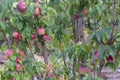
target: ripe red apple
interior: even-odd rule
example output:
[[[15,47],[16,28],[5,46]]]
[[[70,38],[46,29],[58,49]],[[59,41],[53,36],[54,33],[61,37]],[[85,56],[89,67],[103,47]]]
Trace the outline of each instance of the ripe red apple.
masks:
[[[22,56],[26,55],[24,54],[26,53],[22,50],[20,50],[19,54]]]
[[[13,36],[14,38],[18,38],[19,34],[19,33],[15,31],[14,33],[13,31]]]
[[[17,63],[21,63],[21,58],[19,57],[17,57],[16,60]]]
[[[54,72],[50,72],[48,75],[50,78],[55,77],[55,76]]]
[[[83,14],[88,15],[86,14],[90,14],[89,13],[88,9],[84,8],[83,10]]]
[[[36,38],[35,34],[32,34],[31,37],[32,40],[35,40]]]
[[[115,58],[113,56],[109,55],[110,56],[106,57],[107,62],[113,63],[114,61],[115,63]]]
[[[19,71],[22,69],[22,65],[18,63],[16,65],[16,70]]]
[[[94,58],[97,59],[98,59],[99,53],[99,51],[96,51],[94,54]]]
[[[43,27],[39,28],[38,27],[37,31],[39,35],[44,35],[45,33],[45,28],[41,28]]]
[[[20,13],[25,13],[25,12],[27,8],[27,4],[24,0],[20,0],[17,5],[17,8]]]
[[[43,37],[44,40],[47,41],[51,40],[51,37],[49,35],[45,34]]]
[[[6,50],[5,54],[6,54],[7,57],[11,57],[13,54],[13,50],[9,49],[11,50]]]
[[[36,16],[36,17],[40,15],[42,10],[41,9],[40,7],[36,7],[35,11],[34,16]]]

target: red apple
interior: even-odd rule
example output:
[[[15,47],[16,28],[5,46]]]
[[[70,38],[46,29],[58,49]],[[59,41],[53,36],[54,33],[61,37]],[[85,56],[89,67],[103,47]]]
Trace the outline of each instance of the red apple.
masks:
[[[13,50],[9,49],[11,50],[6,50],[5,54],[6,54],[7,57],[11,57],[13,54]]]
[[[13,36],[14,38],[18,38],[19,34],[19,33],[15,31],[14,33],[13,31]]]
[[[88,9],[83,8],[85,9],[83,9],[83,14],[87,15],[89,13]]]
[[[49,35],[45,34],[43,37],[44,40],[47,41],[51,40],[51,37]]]
[[[21,58],[19,57],[17,57],[16,60],[17,63],[21,63]]]
[[[32,34],[31,37],[32,40],[35,40],[36,39],[35,34]]]
[[[112,62],[110,63],[115,62],[115,58],[110,55],[107,57],[106,58],[107,62]]]
[[[17,5],[17,8],[20,13],[25,13],[25,12],[27,9],[27,4],[24,0],[20,0]]]
[[[55,76],[54,72],[50,72],[48,75],[50,78],[55,77]]]
[[[45,28],[38,28],[37,31],[39,35],[44,35],[45,33]]]
[[[22,50],[20,50],[19,54],[22,56],[26,55],[24,54],[26,53]]]
[[[99,53],[99,51],[96,51],[94,54],[94,58],[97,59],[98,59]]]
[[[22,65],[18,63],[16,65],[16,70],[19,71],[22,69]]]
[[[41,9],[40,7],[36,7],[35,11],[34,16],[36,16],[36,17],[40,15],[42,10]]]

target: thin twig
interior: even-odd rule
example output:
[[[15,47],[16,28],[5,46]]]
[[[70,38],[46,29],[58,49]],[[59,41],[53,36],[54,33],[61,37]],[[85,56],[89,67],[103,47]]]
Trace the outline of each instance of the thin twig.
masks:
[[[54,73],[56,78],[59,80],[59,79],[55,71],[52,69]]]
[[[61,41],[60,42],[60,50],[61,50],[64,63],[65,66],[67,66],[64,53],[63,52]]]

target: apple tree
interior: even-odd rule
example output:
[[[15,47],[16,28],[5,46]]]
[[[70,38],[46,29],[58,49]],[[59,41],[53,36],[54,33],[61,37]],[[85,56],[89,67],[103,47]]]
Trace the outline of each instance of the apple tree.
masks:
[[[118,0],[61,0],[2,0],[0,3],[0,41],[3,41],[0,51],[4,52],[5,58],[5,62],[0,70],[1,74],[1,80],[37,80],[44,80],[42,79],[49,80],[74,80],[78,79],[82,80],[93,79],[94,77],[94,72],[97,72],[98,78],[101,77],[101,71],[103,67],[110,67],[114,70],[119,65],[120,53],[119,49],[120,39],[119,29],[120,21],[119,11],[120,1]]]

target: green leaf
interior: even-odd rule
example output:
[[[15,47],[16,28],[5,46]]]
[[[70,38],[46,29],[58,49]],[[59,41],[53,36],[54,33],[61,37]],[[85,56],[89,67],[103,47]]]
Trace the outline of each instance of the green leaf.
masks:
[[[89,49],[90,50],[88,46],[86,44],[82,44],[80,48],[81,48],[81,51],[82,49],[85,53],[89,53]]]
[[[1,47],[1,50],[4,51],[7,49],[6,43],[4,42]]]
[[[120,43],[118,44],[117,45],[117,51],[120,51]]]
[[[96,8],[98,12],[99,16],[101,16],[102,15],[103,7],[102,8],[103,4],[98,4],[100,5],[96,5]]]
[[[120,33],[118,33],[114,36],[119,37],[120,37]]]
[[[67,53],[69,58],[71,59],[74,53],[74,47],[73,46],[69,46],[65,53]]]
[[[0,22],[0,28],[4,30],[6,29],[6,23]]]
[[[76,73],[77,72],[80,66],[80,63],[76,63],[75,68]]]
[[[120,37],[117,37],[116,40],[117,41],[119,42],[120,41]]]
[[[120,33],[116,33],[115,36],[115,40],[119,42],[120,40]]]
[[[2,13],[2,3],[0,1],[0,13]]]
[[[9,69],[14,70],[15,68],[14,63],[11,61],[8,62],[8,67]]]
[[[120,16],[118,19],[118,26],[120,29]]]
[[[20,77],[19,73],[18,75],[17,73],[16,80],[21,80]]]
[[[100,30],[96,32],[96,36],[99,43],[101,41],[102,33]]]
[[[16,56],[12,56],[9,58],[13,61],[17,60],[16,59]]]
[[[98,58],[101,59],[103,59],[104,51],[104,46],[101,45],[99,50],[99,54]]]
[[[22,30],[23,26],[23,24],[21,23],[17,23],[19,31],[20,30]]]
[[[22,34],[23,38],[30,39],[31,39],[31,28],[30,27],[26,27],[22,32]]]
[[[90,16],[92,17],[96,17],[97,15],[97,11],[95,7],[94,7],[90,9]]]
[[[57,16],[57,13],[55,9],[51,7],[48,7],[47,11],[48,9],[48,14],[50,14],[56,16]]]

